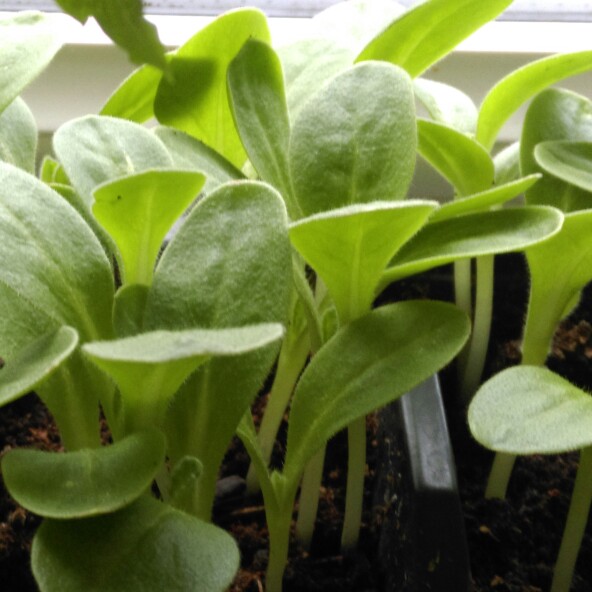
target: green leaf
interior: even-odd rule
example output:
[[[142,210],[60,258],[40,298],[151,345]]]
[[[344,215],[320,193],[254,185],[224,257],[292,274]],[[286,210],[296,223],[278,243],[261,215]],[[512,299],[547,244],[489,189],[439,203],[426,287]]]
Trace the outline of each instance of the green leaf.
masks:
[[[520,142],[516,142],[503,149],[495,155],[494,159],[495,171],[495,181],[496,185],[501,185],[515,181],[521,177],[520,156]]]
[[[32,306],[53,322],[53,328],[67,324],[78,331],[81,341],[110,336],[113,293],[113,280],[109,263],[102,247],[89,227],[64,199],[34,177],[10,165],[0,163],[0,235],[7,237],[0,244],[0,259],[3,263],[0,273],[0,282],[6,290],[18,295],[14,310],[9,312],[7,323],[15,323],[2,338],[10,340],[9,334],[21,328],[19,309],[29,310]],[[40,330],[45,333],[50,326]]]
[[[156,27],[144,19],[142,15],[143,4],[142,0],[127,0],[123,3],[119,0],[56,0],[62,9],[83,23],[91,16],[95,18],[105,33],[118,45],[127,51],[131,60],[137,63],[150,63],[164,70],[166,66],[163,47],[159,40]]]
[[[592,50],[573,53],[569,53],[542,58],[514,71],[499,82],[491,89],[481,104],[477,128],[477,140],[483,144],[487,150],[492,148],[498,133],[502,126],[521,105],[541,91],[555,83],[571,76],[585,72],[592,68]]]
[[[158,138],[147,129],[138,124],[114,118],[97,116],[89,116],[73,120],[61,126],[54,135],[53,144],[55,151],[73,185],[89,206],[92,202],[92,192],[100,185],[108,181],[148,170],[172,167],[172,160],[166,148]]]
[[[587,192],[556,177],[546,174],[545,169],[538,164],[535,157],[536,146],[540,143],[548,141],[592,141],[592,103],[585,97],[560,89],[549,89],[539,94],[532,102],[525,116],[521,141],[521,168],[524,173],[544,173],[543,179],[531,190],[526,195],[527,203],[558,206],[564,211],[571,211],[588,208],[592,202],[592,196]]]
[[[151,65],[144,65],[137,69],[124,80],[108,99],[100,111],[100,115],[116,117],[139,123],[144,123],[154,117],[154,102],[158,86],[163,76],[163,71]]]
[[[306,101],[328,80],[351,65],[355,54],[351,50],[324,38],[303,39],[277,49],[283,67],[285,82],[286,97],[290,119],[294,121]]]
[[[398,200],[404,198],[412,178],[415,162],[416,134],[414,103],[411,81],[403,70],[388,64],[372,62],[357,65],[336,76],[310,99],[302,109],[293,127],[290,148],[290,164],[294,193],[304,215],[308,215],[348,205],[375,201]]]
[[[557,454],[580,449],[592,445],[592,397],[563,378],[542,367],[519,366],[504,370],[485,383],[476,394],[469,408],[468,419],[472,434],[482,445],[496,451],[514,454]]]
[[[448,303],[423,301],[408,301],[379,308],[341,329],[314,357],[300,379],[293,399],[288,432],[287,453],[283,474],[291,481],[298,479],[306,463],[329,438],[355,420],[396,399],[448,363],[462,347],[469,335],[470,325],[468,318],[458,309]]]
[[[244,175],[235,167],[223,157],[202,142],[178,130],[164,126],[158,126],[153,131],[167,148],[173,160],[173,166],[180,170],[194,170],[205,175],[206,179],[203,189],[204,194],[208,194],[221,185],[229,181],[244,179]]]
[[[483,191],[487,189],[492,185],[494,176],[494,167],[492,159],[484,148],[473,139],[458,131],[445,125],[427,120],[418,119],[417,123],[418,137],[418,152],[426,160],[446,179],[450,182],[460,195],[464,196]]]
[[[414,78],[420,75],[435,63],[444,57],[461,42],[482,26],[500,14],[511,4],[512,0],[492,0],[485,2],[478,0],[431,0],[417,5],[403,14],[372,40],[365,47],[355,61],[374,60],[388,61],[403,68]]]
[[[60,28],[64,23],[46,15],[36,12],[22,12],[0,19],[0,54],[1,58],[0,79],[0,113],[13,102],[16,97],[39,75],[50,62],[62,45],[60,38]]]
[[[64,453],[56,453],[30,449],[14,449],[2,458],[2,474],[8,490],[17,502],[30,511],[45,517],[64,519],[90,517],[115,511],[131,503],[148,490],[165,457],[165,439],[160,432],[154,430],[135,433],[113,445]]]
[[[44,335],[30,343],[15,355],[6,359],[2,358],[2,366],[0,370],[0,406],[10,403],[33,389],[59,367],[70,355],[78,343],[78,334],[71,327],[63,327]]]
[[[483,212],[494,206],[500,205],[523,193],[535,184],[542,177],[536,174],[525,177],[503,184],[494,186],[492,189],[463,197],[453,200],[442,205],[439,209],[434,212],[430,218],[430,223],[472,213]]]
[[[392,0],[349,0],[336,3],[314,16],[311,20],[312,30],[320,36],[358,52],[376,35],[382,31],[392,20],[402,14],[405,9],[400,3]]]
[[[163,254],[156,271],[146,310],[147,329],[200,327],[221,328],[242,326],[264,322],[286,322],[291,294],[291,251],[287,230],[287,214],[280,195],[270,187],[260,183],[243,181],[222,186],[197,204]],[[176,460],[187,454],[198,457],[204,464],[204,472],[198,484],[209,492],[201,496],[204,507],[200,513],[208,518],[215,488],[218,466],[242,416],[260,389],[277,355],[277,345],[259,351],[231,358],[215,359],[195,373],[176,396],[169,412],[168,435],[171,457]]]
[[[381,284],[382,288],[394,281],[456,260],[484,255],[520,251],[547,239],[558,232],[561,227],[563,216],[557,209],[541,206],[531,206],[470,214],[428,224],[410,241],[399,251],[384,274]]]
[[[191,589],[212,592],[223,592],[229,587],[239,566],[239,554],[236,544],[229,534],[214,525],[208,524],[155,500],[143,497],[130,506],[112,514],[79,520],[45,520],[33,541],[32,554],[33,573],[42,592],[162,592],[186,592]]]
[[[39,173],[40,180],[48,184],[70,185],[70,182],[63,168],[60,163],[49,155],[45,155],[42,161]]]
[[[160,81],[153,108],[159,122],[172,126],[200,139],[240,169],[244,163],[245,154],[233,122],[226,91],[226,74],[228,66],[247,40],[251,38],[268,42],[270,38],[266,19],[263,13],[255,9],[238,9],[224,14],[203,29],[175,53],[170,62],[171,77]]]
[[[422,103],[433,120],[465,134],[475,134],[478,113],[477,108],[469,96],[454,87],[443,83],[422,78],[416,78],[414,82],[415,97]]]
[[[121,275],[124,283],[150,285],[157,257],[166,235],[174,223],[197,197],[204,183],[205,177],[198,172],[170,170],[151,170],[124,177],[101,185],[93,192],[95,201],[92,210],[97,219],[114,240],[118,247],[122,263]]]
[[[100,341],[84,344],[83,351],[98,366],[114,379],[120,390],[125,409],[127,426],[130,430],[151,427],[160,427],[167,407],[172,397],[189,375],[212,356],[234,356],[255,350],[278,340],[284,335],[280,324],[260,324],[246,327],[222,329],[188,329],[181,331],[153,331],[109,341]]]
[[[410,200],[399,202],[380,202],[351,206],[319,214],[299,221],[290,227],[290,237],[293,245],[323,280],[335,303],[341,323],[345,323],[369,311],[376,294],[376,287],[387,264],[402,245],[406,242],[422,227],[429,216],[437,206],[436,202]]]
[[[22,99],[16,98],[0,115],[0,160],[16,166],[34,175],[35,168],[37,145],[37,128],[35,120],[30,110]]]
[[[535,148],[535,158],[537,162],[545,171],[567,183],[574,185],[592,194],[592,142],[549,141],[540,143]],[[592,207],[592,195],[590,195],[590,204]]]
[[[187,455],[177,461],[171,471],[170,486],[170,491],[171,503],[175,508],[188,511],[191,507],[196,484],[203,470],[203,464],[197,458]]]
[[[230,64],[228,71],[228,88],[232,112],[237,130],[250,161],[263,181],[268,182],[278,190],[285,200],[291,218],[297,217],[299,207],[293,202],[288,159],[288,152],[290,140],[290,125],[285,95],[282,67],[279,59],[271,47],[259,41],[249,40]]]
[[[536,355],[534,363],[543,364],[555,329],[570,304],[592,277],[592,241],[590,237],[590,229],[592,222],[592,210],[585,211],[566,214],[561,231],[544,243],[527,248],[526,253],[530,275],[530,298],[525,328],[523,348],[526,363],[532,363],[529,356]],[[540,351],[540,354],[531,354],[531,351]]]

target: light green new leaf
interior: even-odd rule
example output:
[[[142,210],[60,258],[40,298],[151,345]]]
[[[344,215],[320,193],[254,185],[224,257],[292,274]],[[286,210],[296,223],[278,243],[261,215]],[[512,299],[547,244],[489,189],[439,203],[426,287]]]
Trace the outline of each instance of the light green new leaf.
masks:
[[[90,517],[115,511],[131,503],[147,491],[165,458],[165,439],[161,432],[151,430],[133,434],[112,445],[63,453],[57,453],[28,449],[13,449],[2,460],[2,474],[7,487],[14,499],[28,510],[44,517],[64,519]]]
[[[448,363],[461,349],[469,335],[470,323],[465,314],[450,304],[432,301],[408,301],[379,308],[341,329],[314,357],[302,376],[294,395],[290,417],[284,474],[291,482],[298,479],[306,463],[329,438],[353,421],[394,400]]]
[[[349,49],[324,38],[313,38],[300,40],[277,49],[283,67],[285,82],[286,97],[290,119],[294,122],[300,110],[309,98],[329,79],[352,64],[355,54]]]
[[[177,461],[171,470],[169,494],[170,494],[170,503],[179,510],[188,511],[191,507],[196,484],[203,471],[203,463],[193,456],[186,455]]]
[[[204,183],[205,178],[201,173],[175,170],[151,170],[124,177],[101,185],[92,193],[95,200],[92,210],[96,218],[108,232],[117,245],[121,258],[122,266],[120,270],[124,284],[150,284],[157,257],[166,235],[174,223],[197,197]]]
[[[244,174],[220,155],[202,142],[193,137],[178,130],[164,126],[157,126],[153,131],[166,147],[172,157],[175,168],[181,170],[193,170],[204,174],[206,179],[202,192],[209,194],[220,185],[229,181],[244,179]]]
[[[563,378],[543,367],[519,366],[504,370],[485,383],[475,395],[469,408],[468,419],[472,434],[483,446],[496,451],[514,454],[557,454],[580,449],[592,445],[592,397]]]
[[[265,322],[286,323],[291,293],[291,250],[287,230],[287,215],[281,196],[269,186],[251,180],[222,186],[197,204],[165,251],[157,267],[146,310],[146,325],[147,329],[200,327],[221,328],[242,326]],[[263,384],[277,353],[275,344],[259,351],[230,358],[215,358],[192,376],[175,398],[169,413],[168,430],[171,457],[176,460],[187,454],[197,457],[204,463],[204,471],[198,484],[209,492],[201,496],[205,507],[201,514],[208,517],[215,488],[218,466],[242,416]]]
[[[278,190],[284,199],[291,218],[298,217],[298,206],[293,202],[288,160],[288,152],[290,140],[290,125],[285,95],[282,67],[278,57],[271,47],[259,41],[249,40],[230,64],[228,71],[228,90],[235,124],[250,161],[263,181],[268,182]]]
[[[416,132],[414,101],[411,81],[404,71],[392,65],[378,62],[367,62],[353,67],[336,76],[305,104],[293,126],[290,148],[290,164],[294,193],[304,216],[358,203],[404,199],[411,180],[415,166]]]
[[[437,122],[448,126],[462,133],[475,134],[478,113],[477,108],[469,96],[454,87],[443,83],[422,78],[416,78],[414,82],[415,97],[423,104],[432,119]]]
[[[35,12],[21,12],[0,19],[0,113],[20,95],[24,88],[36,78],[50,62],[61,46],[60,34],[65,23],[47,15]]]
[[[114,379],[120,390],[125,409],[127,426],[131,429],[141,429],[153,426],[159,427],[164,418],[164,413],[172,397],[189,375],[212,356],[235,356],[261,348],[280,339],[283,334],[282,326],[278,324],[260,324],[251,326],[225,329],[188,329],[181,331],[153,331],[115,340],[94,342],[83,345],[83,350],[96,364]]]
[[[57,156],[76,190],[85,200],[89,206],[92,202],[92,193],[97,186],[114,179],[152,169],[172,168],[172,159],[163,143],[147,129],[138,124],[116,118],[96,116],[87,116],[69,122],[61,126],[56,132],[53,139],[53,146]]]
[[[544,89],[561,80],[587,71],[592,69],[592,50],[551,56],[533,62],[513,72],[496,84],[489,92],[480,106],[477,130],[477,140],[490,150],[493,146],[498,133],[502,126],[521,105]]]
[[[486,2],[479,0],[429,0],[413,7],[394,21],[382,32],[369,42],[356,59],[356,61],[373,60],[381,60],[388,61],[403,68],[414,78],[420,75],[431,66],[444,57],[461,42],[482,26],[500,14],[511,4],[512,0],[490,0]]]
[[[319,214],[299,221],[290,227],[290,237],[293,245],[323,280],[335,303],[341,322],[345,323],[369,311],[376,294],[376,287],[386,266],[394,255],[424,224],[429,216],[437,207],[437,202],[409,200],[398,202],[378,202],[351,206]]]
[[[16,166],[34,175],[35,168],[37,145],[37,128],[35,120],[30,110],[22,99],[16,98],[0,115],[0,160]]]
[[[116,117],[139,123],[144,123],[154,117],[154,102],[158,86],[163,76],[163,71],[153,66],[147,64],[137,69],[124,80],[108,99],[100,111],[100,115]]]
[[[547,242],[527,248],[526,253],[530,275],[530,296],[523,343],[523,354],[524,364],[543,364],[550,345],[553,334],[559,321],[568,313],[571,304],[592,277],[592,240],[590,230],[592,226],[592,211],[586,210],[565,215],[562,229]]]
[[[428,224],[410,241],[401,249],[393,259],[390,266],[383,275],[381,288],[396,280],[457,260],[477,256],[519,251],[545,240],[558,232],[561,227],[563,217],[560,211],[553,208],[543,206],[514,208],[470,214]]]
[[[78,334],[71,327],[62,327],[57,330],[44,335],[33,341],[12,357],[4,359],[0,372],[0,406],[4,405],[13,401],[32,390],[60,366],[70,355],[78,343]]]
[[[230,585],[239,566],[239,554],[236,544],[230,535],[216,526],[208,524],[153,499],[144,496],[131,505],[113,514],[78,520],[45,520],[33,541],[32,554],[33,573],[42,592],[163,592],[185,592],[190,591],[224,592]],[[65,563],[70,567],[64,571]]]
[[[314,16],[311,20],[312,29],[320,37],[326,38],[352,50],[358,52],[376,35],[382,31],[390,22],[403,13],[405,9],[400,3],[392,0],[349,0],[336,3]]]
[[[198,138],[217,151],[234,165],[241,168],[245,160],[245,153],[234,125],[226,90],[226,75],[228,66],[248,39],[258,39],[265,42],[271,41],[265,15],[258,10],[249,8],[230,11],[216,19],[186,43],[175,53],[170,62],[171,77],[160,81],[154,104],[154,110],[158,120]]]
[[[131,60],[136,63],[150,63],[162,69],[166,69],[166,64],[163,47],[159,40],[156,27],[142,17],[143,4],[142,0],[127,0],[123,3],[119,0],[55,0],[62,9],[83,23],[91,16],[95,18],[105,33],[118,45],[127,51]]]
[[[546,173],[544,168],[540,166],[535,157],[536,146],[542,142],[553,141],[592,141],[592,102],[585,97],[572,92],[560,89],[549,89],[539,94],[532,102],[525,116],[521,140],[521,170],[526,174],[535,172]],[[566,211],[589,208],[592,203],[592,194],[559,178],[545,173],[539,184],[526,194],[527,203],[553,205]]]
[[[8,329],[8,334],[3,333],[3,339],[11,340],[10,334],[22,326],[19,320],[19,308],[29,311],[32,306],[48,319],[52,319],[53,328],[67,324],[78,331],[82,342],[110,335],[113,294],[113,279],[109,262],[101,245],[87,224],[63,198],[34,177],[8,164],[0,163],[0,235],[11,238],[0,242],[0,258],[2,265],[0,281],[5,290],[14,292],[18,297],[14,303],[14,310],[7,312],[8,319],[2,322],[9,324],[11,320],[18,325]],[[41,335],[51,327],[41,325]]]
[[[418,152],[426,160],[446,179],[451,183],[461,197],[486,190],[492,185],[494,176],[494,167],[492,159],[484,148],[474,140],[466,135],[446,125],[423,119],[418,119],[417,123],[418,137]]]
[[[592,142],[549,141],[538,144],[535,148],[535,158],[537,162],[545,171],[567,183],[574,185],[592,194]],[[592,195],[590,195],[590,204],[592,207]]]
[[[464,197],[458,198],[450,202],[443,204],[438,210],[434,212],[430,218],[430,223],[452,218],[458,216],[484,211],[494,206],[500,205],[523,193],[535,184],[541,177],[541,175],[534,174],[501,185],[497,185],[488,190]]]

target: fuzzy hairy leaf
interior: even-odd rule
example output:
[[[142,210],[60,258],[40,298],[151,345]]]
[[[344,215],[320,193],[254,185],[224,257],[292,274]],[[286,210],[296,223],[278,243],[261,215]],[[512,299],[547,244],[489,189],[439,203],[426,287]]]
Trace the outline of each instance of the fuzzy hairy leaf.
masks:
[[[248,39],[258,39],[268,43],[270,39],[266,18],[263,13],[255,9],[239,9],[225,13],[216,19],[181,47],[170,59],[171,78],[160,80],[155,99],[154,109],[157,119],[162,123],[172,126],[200,139],[240,169],[245,162],[245,153],[235,128],[226,92],[226,75],[228,66]]]
[[[21,12],[0,19],[0,113],[37,77],[50,62],[62,45],[60,29],[65,23],[59,23],[55,18],[36,12]]]
[[[15,500],[28,510],[45,517],[60,519],[82,518],[110,513],[128,505],[146,492],[165,459],[165,437],[156,430],[135,433],[112,445],[63,453],[57,453],[31,449],[14,449],[2,458],[2,474],[8,489]]]
[[[535,158],[537,162],[545,171],[567,183],[574,185],[587,192],[592,193],[592,142],[549,141],[539,143],[535,148]],[[589,199],[592,206],[592,194]]]
[[[162,592],[186,592],[190,590],[202,590],[210,592],[224,592],[231,583],[239,565],[239,554],[236,544],[230,535],[218,527],[206,523],[153,499],[143,497],[124,509],[108,515],[78,520],[45,520],[35,536],[32,549],[32,565],[35,578],[42,592]],[[63,567],[64,563],[70,567],[66,572]]]
[[[62,327],[31,342],[13,357],[2,360],[2,366],[0,370],[0,406],[9,403],[30,391],[57,369],[71,354],[78,343],[78,334],[71,327]]]
[[[396,399],[448,363],[461,349],[469,335],[470,323],[465,314],[448,303],[425,301],[408,301],[379,308],[341,329],[315,356],[302,375],[293,399],[290,417],[284,473],[290,482],[298,479],[307,462],[328,439],[351,422]]]
[[[412,178],[415,163],[416,131],[413,93],[411,81],[404,71],[390,64],[368,62],[353,67],[336,76],[305,104],[293,126],[290,148],[290,164],[294,193],[304,216],[352,204],[376,201],[398,200],[404,198]]]
[[[496,451],[514,454],[557,454],[580,449],[592,445],[592,397],[563,378],[543,367],[519,366],[502,371],[482,385],[474,397],[469,408],[468,419],[472,434],[483,446]]]
[[[172,159],[163,143],[147,129],[138,124],[116,118],[97,116],[87,116],[67,122],[56,131],[53,140],[53,146],[56,153],[73,185],[89,206],[92,202],[92,192],[100,185],[108,181],[148,170],[168,168],[172,168]]]
[[[479,212],[428,224],[396,254],[384,275],[381,285],[383,287],[394,281],[456,260],[484,255],[520,251],[547,239],[558,232],[563,221],[562,213],[553,208],[538,206],[539,207],[513,208],[488,212]]]
[[[370,41],[357,57],[355,61],[372,60],[385,60],[402,67],[414,78],[420,75],[431,66],[444,57],[462,41],[482,26],[500,14],[511,4],[512,0],[490,0],[486,3],[479,0],[432,0],[418,4],[404,13]]]
[[[35,168],[37,145],[37,128],[35,120],[30,110],[22,99],[16,98],[0,115],[0,160],[16,166],[34,175]]]

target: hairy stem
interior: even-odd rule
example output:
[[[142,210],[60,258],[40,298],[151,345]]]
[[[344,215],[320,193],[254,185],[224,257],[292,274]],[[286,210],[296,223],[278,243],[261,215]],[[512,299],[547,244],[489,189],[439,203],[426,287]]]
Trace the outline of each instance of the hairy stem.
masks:
[[[322,478],[326,447],[324,446],[307,465],[303,477],[301,487],[298,517],[296,527],[296,537],[305,549],[309,549],[312,539],[319,501],[319,492],[322,482]]]

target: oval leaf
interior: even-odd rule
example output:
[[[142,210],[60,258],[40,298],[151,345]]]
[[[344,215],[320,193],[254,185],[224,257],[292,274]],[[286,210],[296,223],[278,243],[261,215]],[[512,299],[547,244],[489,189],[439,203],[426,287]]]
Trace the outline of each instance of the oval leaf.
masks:
[[[9,403],[30,391],[60,366],[62,362],[68,358],[78,343],[78,334],[71,327],[61,327],[56,331],[46,334],[32,342],[15,356],[4,361],[0,371],[0,406]]]
[[[415,164],[416,134],[414,103],[411,81],[404,71],[391,65],[373,62],[357,65],[336,76],[306,103],[294,124],[290,148],[290,166],[295,196],[304,216],[348,205],[375,201],[398,200],[404,198],[412,178]]]
[[[98,517],[69,521],[45,520],[33,541],[32,554],[33,573],[42,592],[163,592],[185,592],[192,590],[223,592],[229,587],[239,566],[239,553],[235,542],[229,534],[212,524],[208,524],[148,497],[144,497],[116,513]]]
[[[419,76],[432,65],[444,57],[461,42],[482,26],[500,14],[511,4],[512,0],[490,0],[486,3],[479,0],[433,0],[421,3],[404,13],[367,44],[355,61],[370,60],[383,60],[401,66],[413,77]]]
[[[22,99],[16,98],[0,115],[0,160],[16,166],[34,175],[35,168],[37,145],[37,128],[35,120],[30,110]]]
[[[111,180],[152,169],[172,168],[172,160],[165,146],[147,129],[138,124],[114,118],[97,116],[89,116],[73,120],[61,126],[56,132],[53,139],[54,149],[67,174],[77,191],[90,206],[92,202],[92,192],[99,185]]]
[[[469,426],[474,437],[484,446],[495,451],[516,454],[557,454],[579,449],[592,445],[592,397],[561,377],[542,367],[518,366],[502,371],[484,384],[475,395],[469,408],[468,415]]]
[[[129,504],[146,492],[164,461],[165,455],[165,439],[160,432],[154,430],[135,433],[112,445],[63,453],[56,453],[37,450],[15,449],[6,454],[2,460],[2,474],[8,489],[17,502],[30,511],[45,517],[64,519],[88,517],[115,511]]]
[[[538,163],[545,171],[569,184],[574,185],[592,194],[592,142],[549,141],[538,144],[535,148],[535,158]]]
[[[391,262],[390,266],[383,276],[382,287],[394,281],[456,260],[484,255],[503,253],[523,250],[532,245],[544,241],[559,231],[564,220],[560,210],[543,206],[531,206],[471,214],[429,224],[400,250]]]
[[[287,449],[284,473],[290,481],[297,480],[306,463],[329,438],[353,421],[396,399],[448,363],[461,349],[469,335],[470,323],[465,314],[448,303],[424,301],[408,301],[379,308],[341,329],[314,357],[302,376],[294,395],[289,423]]]

